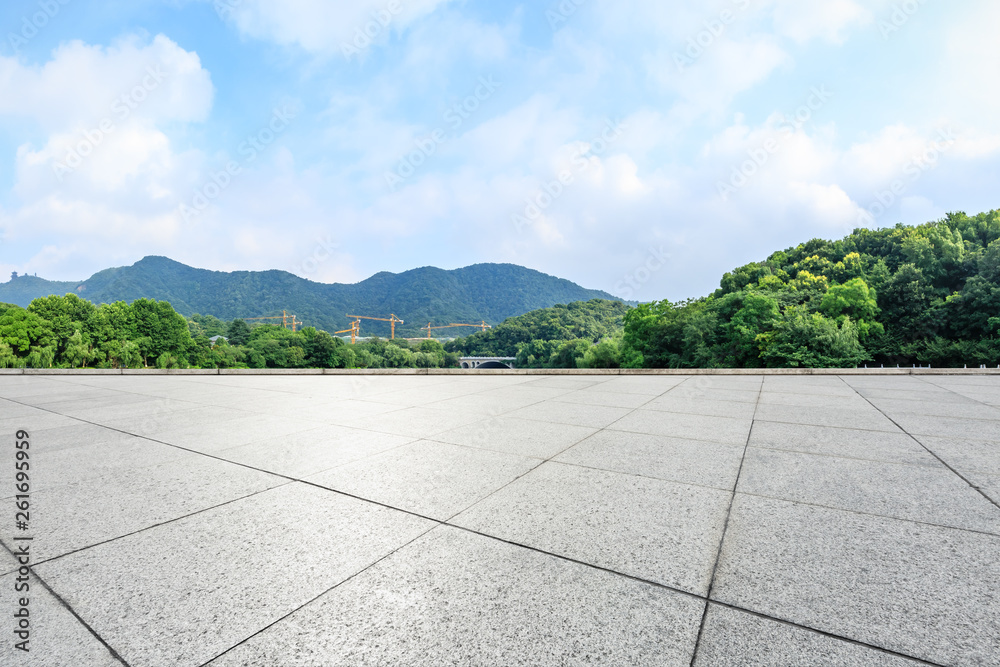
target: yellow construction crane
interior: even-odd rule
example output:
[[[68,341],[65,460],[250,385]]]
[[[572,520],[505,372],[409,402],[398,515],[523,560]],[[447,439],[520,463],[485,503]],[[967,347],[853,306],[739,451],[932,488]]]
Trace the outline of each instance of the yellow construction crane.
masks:
[[[390,318],[385,318],[366,316],[360,316],[347,314],[346,317],[358,319],[366,319],[390,322],[391,326],[391,338],[394,339],[395,324],[399,323],[403,325],[404,321],[393,314],[390,315]]]
[[[359,335],[360,331],[360,320],[355,320],[351,322],[351,328],[347,330],[339,331],[335,332],[335,334],[346,333],[351,333],[351,345],[355,344],[356,339]]]
[[[285,310],[283,310],[283,316],[277,316],[259,317],[251,318],[240,318],[246,321],[277,319],[282,319],[282,326],[286,329],[290,323],[292,330],[294,332],[298,329],[296,328],[302,326],[303,322],[297,320],[295,314],[289,316]]]
[[[427,338],[431,339],[431,329],[440,329],[456,327],[471,327],[480,328],[484,333],[487,328],[493,328],[483,321],[479,324],[455,324],[443,325],[434,327],[429,322],[427,327],[420,328],[420,330],[427,330]]]

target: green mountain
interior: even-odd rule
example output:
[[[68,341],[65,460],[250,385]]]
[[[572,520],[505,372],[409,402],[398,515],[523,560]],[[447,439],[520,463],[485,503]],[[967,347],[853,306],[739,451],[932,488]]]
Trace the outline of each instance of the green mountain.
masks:
[[[165,257],[149,256],[131,266],[106,269],[81,282],[54,282],[31,276],[20,276],[0,285],[0,301],[26,307],[36,297],[74,293],[97,304],[148,298],[168,301],[181,315],[209,314],[224,320],[279,315],[285,310],[307,325],[333,332],[349,328],[348,314],[386,317],[392,312],[406,322],[396,328],[397,335],[419,336],[421,326],[455,323],[497,322],[529,311],[571,301],[618,298],[601,291],[585,289],[572,282],[512,264],[479,264],[455,270],[424,267],[397,274],[382,272],[356,284],[327,284],[310,281],[280,270],[223,272],[193,268]],[[389,324],[365,319],[361,325],[362,335],[388,336]]]

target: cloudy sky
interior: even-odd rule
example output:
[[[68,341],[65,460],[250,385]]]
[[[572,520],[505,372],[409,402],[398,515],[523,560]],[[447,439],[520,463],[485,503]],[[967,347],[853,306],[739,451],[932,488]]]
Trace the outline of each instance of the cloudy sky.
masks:
[[[355,282],[375,273],[431,265],[451,269],[479,262],[513,262],[633,299],[679,299],[709,293],[725,270],[815,237],[836,238],[860,226],[880,227],[938,219],[951,210],[975,213],[1000,207],[1000,52],[994,43],[1000,8],[996,0],[562,0],[518,2],[459,0],[6,0],[0,8],[0,269],[71,281],[154,253],[211,270],[282,269],[319,282]]]

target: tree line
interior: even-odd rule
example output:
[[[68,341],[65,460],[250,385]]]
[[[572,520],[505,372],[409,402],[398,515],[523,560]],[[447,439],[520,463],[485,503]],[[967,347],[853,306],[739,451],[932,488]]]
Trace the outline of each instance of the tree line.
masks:
[[[35,298],[27,308],[0,303],[0,367],[65,368],[382,368],[458,367],[458,355],[446,352],[437,340],[419,341],[369,339],[355,345],[311,327],[295,332],[278,325],[248,325],[242,318],[226,322],[210,316],[195,315],[188,321],[167,302],[141,298],[129,303],[121,301],[98,306],[73,294]]]
[[[711,296],[674,303],[663,301],[640,305],[625,315],[621,360],[624,366],[682,368],[853,367],[863,363],[944,367],[1000,364],[1000,210],[971,217],[956,212],[937,222],[875,230],[858,229],[840,241],[815,240],[772,254],[765,261],[750,263],[724,275],[719,288]]]
[[[168,302],[140,299],[96,305],[73,294],[37,298],[26,308],[0,303],[0,367],[131,368],[370,368],[457,367],[460,356],[515,356],[517,366],[529,368],[711,368],[852,367],[862,364],[958,366],[1000,363],[1000,210],[972,217],[956,212],[937,222],[875,230],[859,229],[837,242],[815,239],[726,273],[714,294],[681,302],[659,301],[631,307],[619,301],[595,299],[539,309],[506,320],[489,330],[449,341],[369,338],[355,345],[310,326],[296,333],[277,325],[249,325],[243,319],[224,321],[210,315],[180,316]]]

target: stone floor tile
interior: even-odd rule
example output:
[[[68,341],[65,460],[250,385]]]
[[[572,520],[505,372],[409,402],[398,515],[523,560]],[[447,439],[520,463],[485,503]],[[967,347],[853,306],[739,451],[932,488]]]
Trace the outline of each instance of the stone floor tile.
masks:
[[[431,522],[317,488],[294,483],[37,566],[38,573],[131,665],[149,667],[199,665],[251,636],[430,529]]]
[[[732,493],[724,491],[611,472],[552,463],[545,464],[456,517],[452,523],[503,539],[700,595],[706,595]]]
[[[560,462],[656,478],[664,480],[731,490],[735,484],[744,450],[743,446],[619,431],[603,430],[568,449],[553,460]]]
[[[745,458],[737,492],[758,495],[952,527],[990,532],[1000,536],[1000,509],[988,501],[965,481],[943,465],[931,466],[879,462],[764,449],[750,448]]]
[[[714,599],[732,605],[936,663],[954,665],[995,665],[1000,644],[1000,606],[996,602],[1000,581],[1000,537],[738,494],[732,511],[713,590]]]
[[[686,667],[690,662],[704,602],[688,596],[449,527],[439,527],[211,663],[212,667],[279,664],[286,667],[344,664],[362,666],[404,665],[422,667],[483,665],[526,666],[625,665]]]
[[[926,663],[912,660],[877,649],[865,646],[716,604],[710,603],[694,663],[694,667],[786,667],[804,665],[815,667],[917,667]]]
[[[307,481],[335,490],[439,520],[445,520],[492,493],[540,463],[535,459],[482,449],[428,441],[419,441],[308,477]]]

